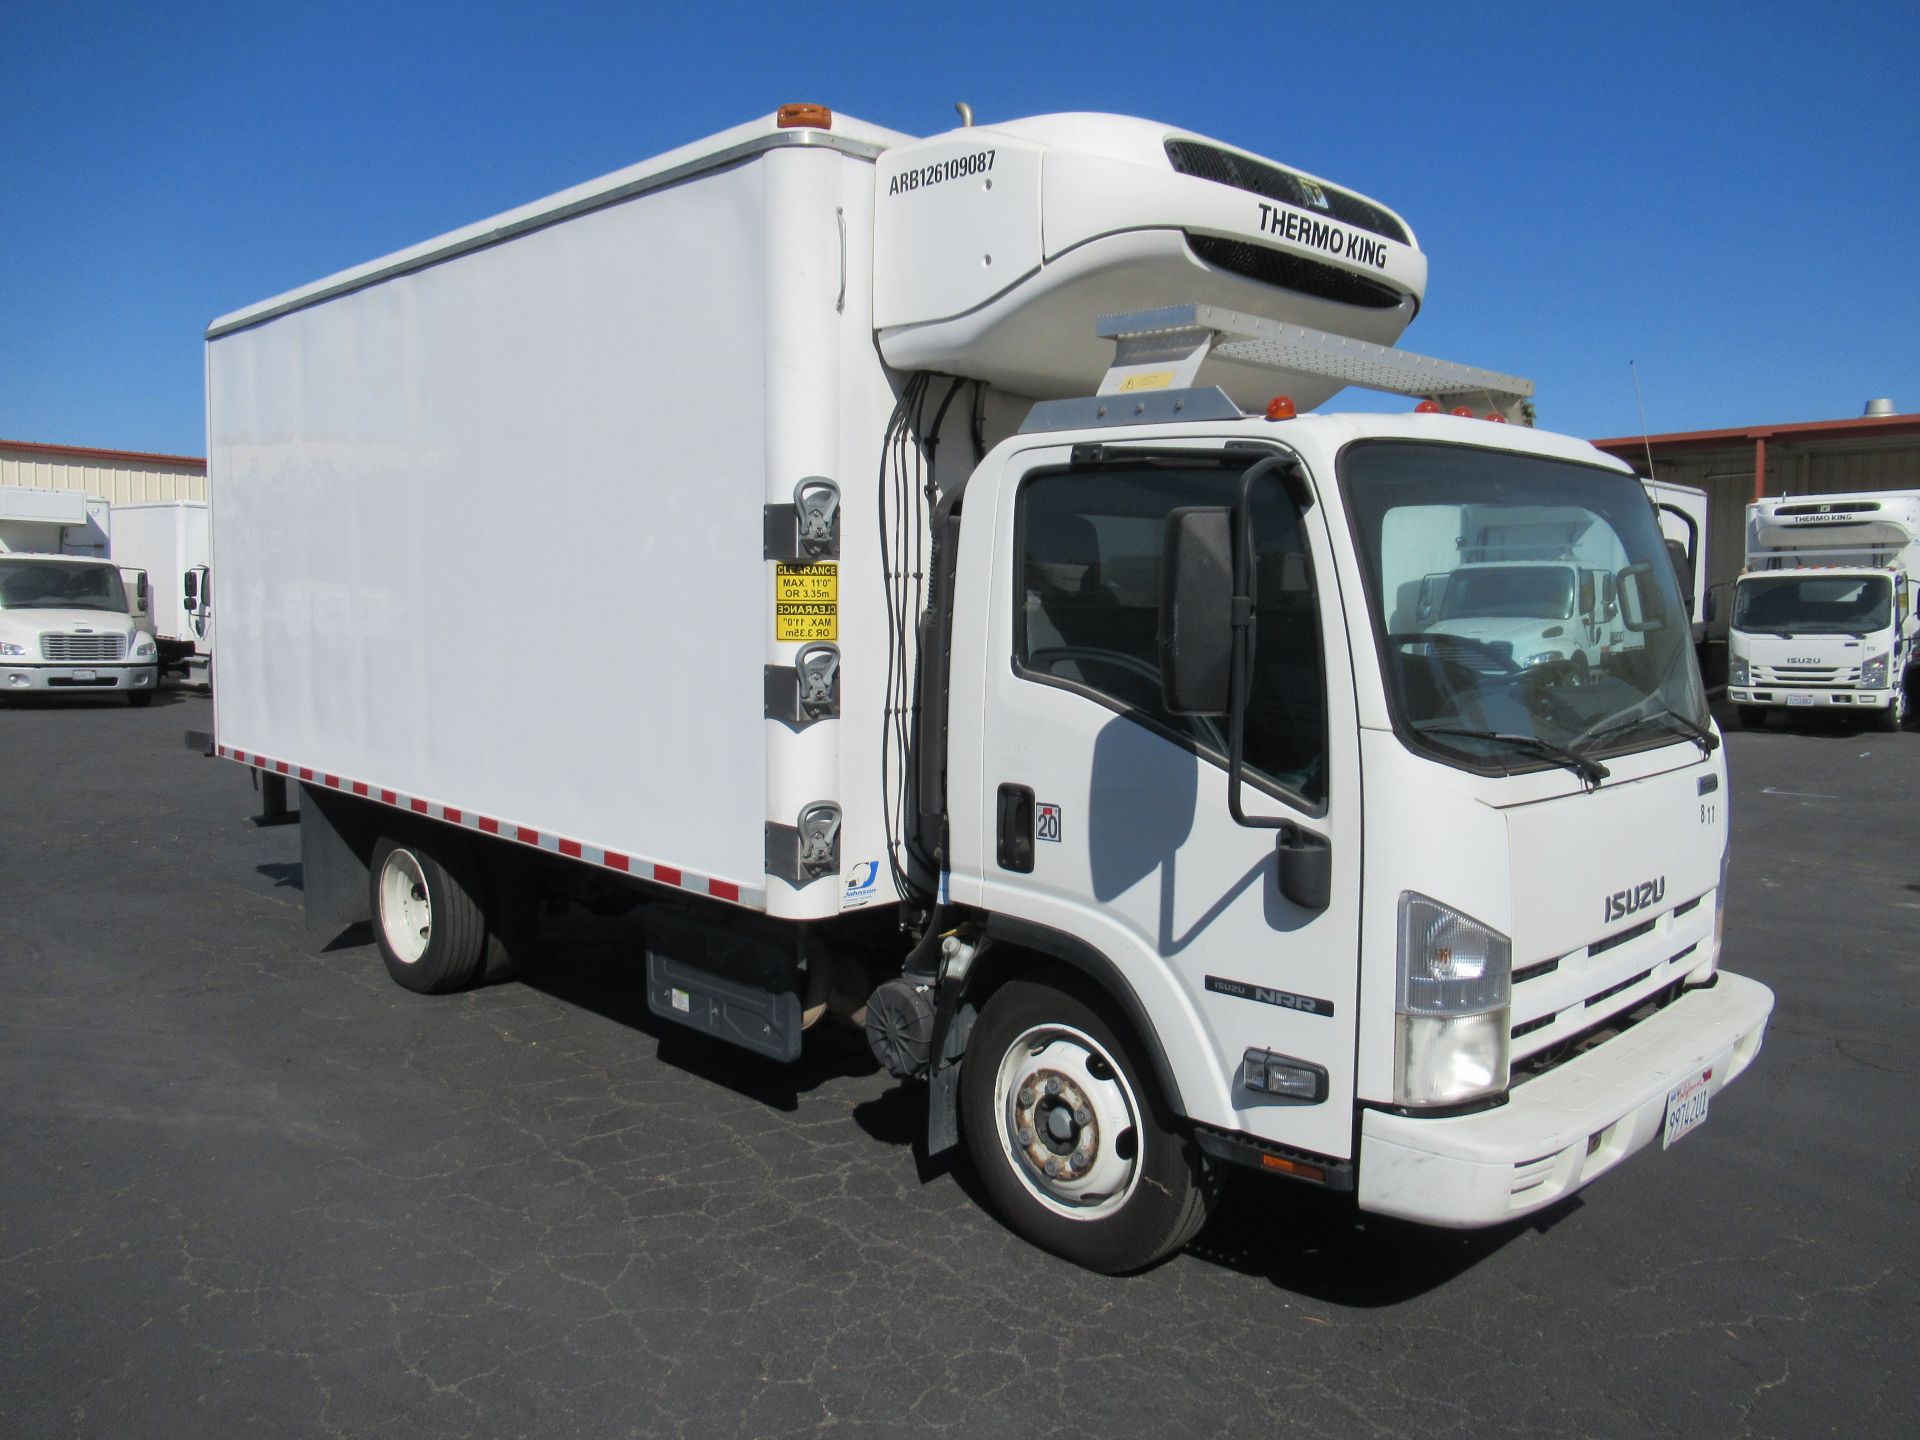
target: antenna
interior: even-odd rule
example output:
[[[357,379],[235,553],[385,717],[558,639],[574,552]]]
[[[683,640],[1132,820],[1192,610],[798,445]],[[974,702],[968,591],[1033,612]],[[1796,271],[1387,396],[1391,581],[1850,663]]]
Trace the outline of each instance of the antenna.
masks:
[[[971,106],[965,101],[955,103],[954,108],[961,118],[963,128],[969,128],[973,126],[974,120]]]
[[[1656,479],[1641,388],[1637,373],[1637,362],[1630,359],[1630,372],[1632,376],[1636,398],[1636,403],[1642,428],[1644,445],[1648,467],[1648,480]]]

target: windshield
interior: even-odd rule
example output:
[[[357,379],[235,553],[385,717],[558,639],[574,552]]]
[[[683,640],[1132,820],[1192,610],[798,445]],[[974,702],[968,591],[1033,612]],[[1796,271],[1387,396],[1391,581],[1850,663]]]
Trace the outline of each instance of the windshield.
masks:
[[[1415,749],[1461,768],[1504,774],[1666,744],[1709,723],[1684,608],[1653,513],[1634,477],[1602,468],[1461,446],[1375,440],[1350,446],[1341,456],[1341,478],[1367,584],[1396,731]]]
[[[1570,568],[1543,565],[1539,567],[1498,567],[1463,569],[1453,572],[1445,586],[1444,618],[1479,617],[1566,619],[1572,614],[1573,578]]]
[[[117,570],[110,565],[0,559],[0,609],[83,609],[128,614],[125,590]]]
[[[1782,575],[1744,578],[1737,583],[1732,626],[1739,631],[1783,634],[1863,634],[1888,628],[1891,623],[1891,587],[1888,577],[1875,575]]]

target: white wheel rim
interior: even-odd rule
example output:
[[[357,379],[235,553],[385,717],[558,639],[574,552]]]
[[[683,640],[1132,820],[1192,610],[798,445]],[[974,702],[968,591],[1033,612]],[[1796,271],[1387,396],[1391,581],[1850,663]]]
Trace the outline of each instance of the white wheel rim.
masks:
[[[1007,1164],[1041,1203],[1056,1214],[1081,1222],[1106,1218],[1124,1206],[1140,1181],[1140,1109],[1121,1069],[1096,1041],[1081,1031],[1063,1024],[1031,1027],[1008,1046],[996,1073],[994,1101],[1000,1144]]]
[[[414,964],[424,955],[431,938],[432,912],[424,873],[417,858],[407,849],[394,849],[388,853],[382,867],[379,889],[381,903],[379,920],[389,951],[404,964]]]

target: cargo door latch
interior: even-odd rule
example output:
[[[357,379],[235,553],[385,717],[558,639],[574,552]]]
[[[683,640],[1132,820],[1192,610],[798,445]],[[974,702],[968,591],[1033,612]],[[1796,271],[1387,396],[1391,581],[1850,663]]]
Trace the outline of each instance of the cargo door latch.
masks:
[[[802,888],[825,876],[838,876],[840,869],[839,833],[842,817],[840,807],[832,802],[821,801],[810,804],[802,809],[794,826],[771,821],[765,826],[767,875],[786,880],[796,888]]]
[[[793,666],[769,665],[765,667],[765,715],[797,731],[821,720],[838,718],[840,714],[839,652],[835,644],[817,643],[804,646],[797,652]]]
[[[764,559],[789,562],[838,559],[840,551],[839,488],[835,481],[823,476],[806,476],[795,484],[793,504],[767,505],[764,510]]]

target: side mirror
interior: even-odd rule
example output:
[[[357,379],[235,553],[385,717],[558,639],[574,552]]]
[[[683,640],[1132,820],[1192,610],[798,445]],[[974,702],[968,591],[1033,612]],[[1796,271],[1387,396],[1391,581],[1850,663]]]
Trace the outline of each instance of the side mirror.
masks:
[[[1703,620],[1710,623],[1717,619],[1717,593],[1710,587],[1704,597]]]
[[[1163,703],[1172,714],[1216,716],[1229,712],[1231,691],[1233,564],[1231,510],[1225,507],[1180,507],[1167,515],[1162,562],[1158,650]]]
[[[198,598],[198,571],[190,570],[184,573],[184,585],[183,596],[185,607],[189,610],[197,608]]]
[[[1624,567],[1616,574],[1616,591],[1622,623],[1631,631],[1648,632],[1660,630],[1666,625],[1663,617],[1649,612],[1648,601],[1653,569],[1650,564],[1643,562]]]

